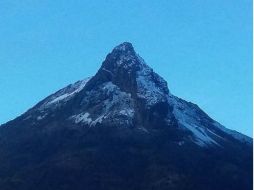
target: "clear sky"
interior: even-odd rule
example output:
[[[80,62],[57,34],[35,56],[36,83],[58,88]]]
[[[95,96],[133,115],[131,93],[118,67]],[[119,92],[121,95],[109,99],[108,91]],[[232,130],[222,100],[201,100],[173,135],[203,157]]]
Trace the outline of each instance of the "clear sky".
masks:
[[[227,127],[241,132],[250,136],[252,135],[252,0],[127,0],[74,0],[0,0],[0,124],[18,116],[43,98],[62,87],[68,84],[95,74],[108,52],[115,46],[124,41],[132,42],[136,50],[154,70],[166,79],[172,93],[189,101],[196,103],[212,117]]]

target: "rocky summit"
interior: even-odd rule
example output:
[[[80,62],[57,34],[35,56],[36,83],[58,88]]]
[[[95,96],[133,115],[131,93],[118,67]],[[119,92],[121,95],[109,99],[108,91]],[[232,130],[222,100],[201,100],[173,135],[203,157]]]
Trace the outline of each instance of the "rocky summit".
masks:
[[[123,190],[225,190],[252,190],[252,138],[246,136],[223,126],[211,118],[195,104],[186,101],[173,95],[168,88],[167,82],[150,68],[145,62],[135,51],[131,43],[125,42],[116,47],[109,53],[96,74],[92,77],[81,80],[64,88],[49,96],[17,118],[0,126],[0,189],[7,190]]]

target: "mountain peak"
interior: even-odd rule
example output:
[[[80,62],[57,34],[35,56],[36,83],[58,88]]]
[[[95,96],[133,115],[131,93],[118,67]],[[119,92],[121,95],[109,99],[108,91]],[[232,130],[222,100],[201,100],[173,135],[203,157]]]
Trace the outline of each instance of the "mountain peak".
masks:
[[[142,94],[142,97],[151,98],[157,101],[158,97],[164,96],[168,94],[169,92],[166,81],[152,70],[145,62],[135,51],[132,44],[128,42],[123,42],[123,43],[115,47],[106,57],[100,68],[92,80],[88,82],[87,88],[93,88],[97,86],[107,82],[111,82],[119,87],[120,89],[133,95],[139,93],[137,94]]]
[[[159,123],[164,126],[168,121],[169,113],[171,109],[167,101],[169,93],[167,82],[150,68],[140,56],[135,52],[131,43],[125,42],[113,48],[112,52],[107,55],[105,60],[96,74],[85,86],[84,93],[80,95],[81,99],[87,99],[86,93],[93,94],[89,100],[90,103],[92,99],[97,99],[93,102],[100,102],[107,110],[95,117],[98,118],[106,113],[112,115],[110,122],[116,123],[120,125],[118,117],[120,113],[120,117],[127,114],[121,114],[121,112],[128,113],[128,119],[127,121],[128,125],[133,125],[134,122],[138,126],[155,126]],[[86,100],[81,100],[82,104],[82,108],[88,108],[85,110],[89,110],[89,114],[94,113],[88,109],[91,106],[86,106]],[[102,123],[109,121],[108,117],[102,121]],[[108,100],[113,105],[112,109],[109,105]],[[169,122],[173,122],[172,118]],[[125,121],[123,125],[127,125]]]
[[[113,48],[112,52],[108,54],[105,60],[102,65],[101,69],[106,69],[111,71],[116,69],[117,68],[122,67],[126,70],[135,69],[137,65],[141,63],[139,57],[135,51],[133,45],[129,42],[124,42]]]
[[[133,52],[134,50],[133,45],[129,42],[124,42],[120,44],[113,49],[113,51],[119,51],[126,52],[130,51]]]

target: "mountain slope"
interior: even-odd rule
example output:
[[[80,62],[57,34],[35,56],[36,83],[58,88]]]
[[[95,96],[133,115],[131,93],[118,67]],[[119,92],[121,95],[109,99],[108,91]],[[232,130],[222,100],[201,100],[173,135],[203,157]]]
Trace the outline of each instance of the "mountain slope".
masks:
[[[126,42],[116,47],[107,56],[101,67],[93,77],[79,81],[62,89],[43,100],[18,118],[5,124],[0,127],[0,172],[0,186],[6,189],[95,189],[195,189],[223,189],[252,189],[252,139],[235,131],[226,128],[212,119],[196,105],[181,99],[171,94],[167,86],[167,82],[152,70],[136,52],[130,43]]]

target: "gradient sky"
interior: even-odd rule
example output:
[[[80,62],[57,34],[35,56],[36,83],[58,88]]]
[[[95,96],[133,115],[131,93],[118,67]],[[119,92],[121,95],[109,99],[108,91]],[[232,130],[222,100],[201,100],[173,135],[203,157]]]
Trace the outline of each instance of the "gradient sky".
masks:
[[[189,101],[196,103],[213,118],[229,128],[237,130],[252,137],[252,0],[246,0],[130,0],[126,1],[116,0],[26,0],[0,0],[0,124],[18,116],[46,96],[68,84],[95,74],[107,54],[115,46],[124,41],[132,42],[136,50],[154,70],[166,79],[172,93]]]

